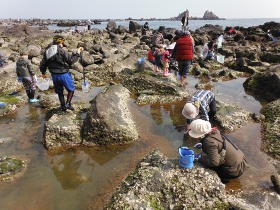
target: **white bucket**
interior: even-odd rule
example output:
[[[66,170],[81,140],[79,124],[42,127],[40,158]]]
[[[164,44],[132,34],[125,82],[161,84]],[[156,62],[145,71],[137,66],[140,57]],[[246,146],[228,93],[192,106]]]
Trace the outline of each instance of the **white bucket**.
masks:
[[[82,82],[82,92],[89,92],[89,83],[87,82]]]
[[[36,83],[37,86],[40,90],[45,91],[43,90],[48,90],[49,89],[50,79],[51,78],[41,78],[43,79],[38,79]]]
[[[224,60],[225,56],[219,55],[217,55],[217,61],[222,64],[224,63]]]

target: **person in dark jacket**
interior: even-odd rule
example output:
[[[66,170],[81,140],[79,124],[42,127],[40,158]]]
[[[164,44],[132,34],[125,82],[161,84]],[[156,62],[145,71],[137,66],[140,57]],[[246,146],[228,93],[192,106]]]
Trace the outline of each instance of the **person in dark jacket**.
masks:
[[[190,33],[188,30],[187,32],[183,32],[182,35],[177,41],[174,49],[176,58],[175,58],[178,63],[179,72],[180,78],[180,82],[179,86],[181,87],[185,87],[186,83],[186,77],[190,70],[190,66],[193,59],[194,53],[194,46],[191,38],[190,37]]]
[[[184,32],[188,31],[188,22],[189,14],[188,10],[187,10],[182,18],[181,18],[182,32]]]
[[[70,55],[62,48],[65,41],[64,37],[59,35],[55,35],[53,39],[53,43],[47,48],[43,56],[43,58],[40,64],[40,70],[44,79],[45,77],[47,67],[51,74],[54,85],[55,91],[58,95],[60,102],[62,111],[66,111],[66,109],[75,110],[71,105],[71,101],[74,94],[75,86],[72,78],[70,74],[69,69],[73,63],[77,62],[80,57],[80,52],[83,51],[83,48],[78,48],[77,53]],[[64,89],[65,87],[68,93],[66,103],[64,97]]]
[[[215,170],[223,182],[225,183],[229,181],[229,179],[233,179],[237,178],[243,174],[249,167],[244,155],[242,151],[233,143],[229,139],[222,136],[217,128],[212,128],[210,122],[201,119],[197,119],[192,122],[190,126],[191,130],[190,129],[189,135],[194,138],[200,139],[201,147],[202,151],[201,155],[197,156],[199,162],[211,169]]]
[[[29,102],[32,103],[38,102],[39,100],[35,98],[35,92],[36,88],[35,81],[35,74],[30,61],[28,59],[28,50],[26,49],[21,49],[20,52],[20,56],[16,63],[16,73],[18,78],[18,82],[22,82],[27,94]]]

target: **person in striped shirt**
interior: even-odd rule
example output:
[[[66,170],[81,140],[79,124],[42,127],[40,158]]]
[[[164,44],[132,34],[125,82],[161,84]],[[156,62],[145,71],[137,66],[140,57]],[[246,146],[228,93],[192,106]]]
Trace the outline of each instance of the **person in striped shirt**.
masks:
[[[213,92],[208,90],[198,90],[192,95],[186,103],[182,111],[182,115],[186,117],[187,124],[186,127],[186,132],[184,133],[188,133],[190,129],[190,125],[192,121],[193,120],[198,118],[204,120],[209,121],[209,118],[213,118],[215,116],[216,112],[216,103],[215,96]],[[208,111],[209,108],[209,113]]]

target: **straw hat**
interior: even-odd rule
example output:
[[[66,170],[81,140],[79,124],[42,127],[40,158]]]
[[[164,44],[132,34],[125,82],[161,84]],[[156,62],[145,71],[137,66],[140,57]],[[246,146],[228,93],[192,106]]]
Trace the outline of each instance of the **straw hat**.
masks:
[[[196,119],[198,120],[194,120],[190,125],[190,128],[189,135],[194,138],[199,138],[203,136],[211,131],[211,125],[209,121],[201,120],[203,119]]]
[[[196,107],[193,103],[189,102],[187,103],[186,103],[182,111],[182,115],[186,117],[188,119],[193,119],[199,114],[199,110],[198,107]]]

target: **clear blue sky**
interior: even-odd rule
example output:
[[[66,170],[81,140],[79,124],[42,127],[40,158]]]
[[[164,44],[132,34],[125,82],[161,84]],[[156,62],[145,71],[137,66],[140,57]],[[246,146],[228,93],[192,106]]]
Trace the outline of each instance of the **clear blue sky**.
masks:
[[[206,10],[211,11],[219,17],[230,18],[280,18],[280,0],[267,0],[263,1],[251,0],[185,0],[142,0],[138,1],[132,0],[0,0],[1,6],[0,19],[7,18],[17,18],[70,19],[122,19],[130,17],[133,18],[167,18],[176,16],[187,9],[190,11],[190,16],[202,17]]]

